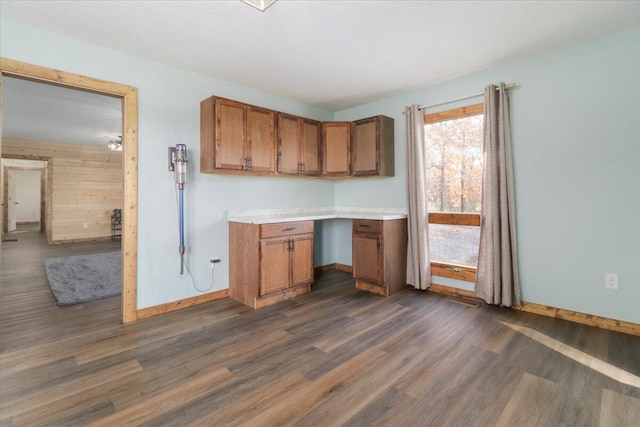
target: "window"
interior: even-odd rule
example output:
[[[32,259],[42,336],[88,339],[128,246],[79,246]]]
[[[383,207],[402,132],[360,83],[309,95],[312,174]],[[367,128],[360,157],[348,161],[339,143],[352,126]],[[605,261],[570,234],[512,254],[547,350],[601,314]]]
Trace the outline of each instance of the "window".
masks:
[[[427,189],[427,196],[429,216],[429,237],[432,274],[464,280],[474,281],[477,263],[479,246],[483,149],[483,104],[477,104],[436,113],[425,115],[425,129]]]

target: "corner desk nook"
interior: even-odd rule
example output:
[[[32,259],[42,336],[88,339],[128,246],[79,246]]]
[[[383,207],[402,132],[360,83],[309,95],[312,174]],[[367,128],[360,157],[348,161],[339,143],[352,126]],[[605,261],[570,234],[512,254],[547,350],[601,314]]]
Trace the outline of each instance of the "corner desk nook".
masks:
[[[314,280],[314,220],[352,219],[352,267],[356,288],[382,296],[387,296],[406,287],[407,216],[405,209],[385,208],[364,208],[329,207],[323,208],[279,209],[228,212],[229,230],[229,296],[253,308],[257,308],[308,293]]]

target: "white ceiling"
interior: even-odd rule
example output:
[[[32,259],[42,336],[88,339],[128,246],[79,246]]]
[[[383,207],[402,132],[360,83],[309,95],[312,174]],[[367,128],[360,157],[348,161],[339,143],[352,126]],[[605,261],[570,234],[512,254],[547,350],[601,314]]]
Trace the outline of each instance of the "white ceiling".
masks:
[[[109,141],[122,134],[122,100],[118,98],[9,77],[2,77],[2,137],[7,138],[101,146],[105,147]]]
[[[263,13],[237,0],[215,1],[25,1],[0,0],[0,15],[6,18],[151,60],[275,94],[333,111],[440,82],[537,54],[593,39],[608,34],[640,26],[640,1],[451,1],[279,0]]]

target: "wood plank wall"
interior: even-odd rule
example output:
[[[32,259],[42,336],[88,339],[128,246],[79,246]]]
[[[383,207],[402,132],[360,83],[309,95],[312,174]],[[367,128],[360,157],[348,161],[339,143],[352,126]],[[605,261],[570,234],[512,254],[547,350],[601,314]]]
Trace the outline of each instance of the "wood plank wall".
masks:
[[[54,243],[111,238],[111,216],[113,209],[123,209],[123,185],[122,152],[112,151],[104,147],[10,139],[3,139],[2,150],[2,157],[12,158],[45,160],[49,161],[48,188],[51,202],[47,210],[47,236],[50,243]],[[88,228],[83,228],[84,223],[88,223]]]

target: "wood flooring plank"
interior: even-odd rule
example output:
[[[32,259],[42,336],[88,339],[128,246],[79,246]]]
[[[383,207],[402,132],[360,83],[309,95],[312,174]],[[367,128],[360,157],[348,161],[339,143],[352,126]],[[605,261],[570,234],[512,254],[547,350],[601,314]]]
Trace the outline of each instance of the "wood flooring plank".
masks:
[[[636,427],[640,422],[640,399],[618,393],[610,390],[604,389],[602,392],[602,400],[600,410],[600,427]]]
[[[519,383],[516,389],[496,424],[496,427],[529,426],[548,426],[555,425],[562,403],[562,397],[561,388],[559,384],[525,373]]]
[[[408,347],[402,354],[391,358],[388,362],[376,369],[369,372],[366,376],[356,381],[348,388],[339,391],[332,397],[299,420],[300,425],[319,425],[330,418],[335,425],[342,425],[353,419],[361,410],[374,401],[385,392],[401,377],[410,372],[426,358],[428,352],[415,347]]]
[[[272,346],[276,346],[289,339],[289,335],[283,331],[275,331],[274,333],[264,334],[263,338],[254,342],[250,345],[243,346],[241,342],[228,346],[217,344],[214,349],[207,347],[198,349],[201,353],[192,353],[180,354],[175,358],[171,357],[163,358],[160,353],[153,363],[143,361],[146,381],[136,387],[125,388],[113,392],[112,397],[115,406],[119,410],[138,403],[157,394],[162,393],[165,389],[174,387],[212,366],[211,361],[215,361],[214,366],[223,366],[228,367],[233,362],[238,360],[244,355],[253,353]]]
[[[29,393],[18,396],[5,396],[0,404],[0,418],[4,419],[13,417],[35,407],[41,406],[54,401],[62,400],[72,395],[85,392],[87,389],[99,386],[105,383],[140,372],[142,369],[137,360],[132,360],[76,379],[58,384],[54,384],[45,388],[39,388]]]
[[[79,365],[87,363],[115,354],[136,348],[145,346],[155,342],[166,340],[195,330],[204,329],[238,315],[237,313],[229,312],[215,317],[211,317],[207,319],[199,318],[177,324],[171,325],[160,330],[154,330],[144,333],[136,333],[128,334],[124,340],[122,336],[116,336],[86,345],[77,350],[75,357]]]
[[[213,385],[233,378],[233,374],[225,368],[221,368],[201,375],[179,386],[174,387],[160,394],[145,400],[137,404],[118,411],[111,415],[89,424],[89,426],[96,427],[104,426],[109,427],[117,425],[137,425],[157,417],[170,410],[180,406],[192,400],[209,391]]]
[[[399,425],[398,420],[416,403],[415,399],[394,387],[391,387],[386,390],[362,409],[348,421],[344,423],[344,427],[358,427],[362,426],[373,427],[382,427],[395,426]]]
[[[322,404],[340,391],[348,387],[356,381],[360,375],[373,372],[389,361],[389,355],[374,347],[363,352],[331,371],[300,389],[294,396],[289,396],[278,401],[261,413],[247,421],[246,425],[257,427],[263,426],[288,425],[294,423],[311,411]]]
[[[83,426],[96,419],[111,415],[115,410],[113,405],[107,396],[99,400],[92,396],[87,394],[73,395],[71,399],[60,400],[43,405],[20,414],[12,418],[13,427],[48,427],[52,425],[67,426]]]
[[[465,345],[466,337],[455,332],[456,328],[445,328],[437,331],[415,344],[429,351],[429,357],[422,366],[414,371],[411,375],[407,375],[398,382],[397,387],[409,395],[418,398],[433,387],[442,382],[449,382],[454,375],[460,372],[462,368],[473,367],[474,365],[470,363],[479,352],[477,348],[472,345]],[[464,314],[476,316],[475,312],[469,311]],[[451,351],[454,347],[457,351]]]
[[[48,364],[38,366],[23,373],[5,377],[0,379],[2,386],[0,389],[0,401],[6,394],[15,394],[20,392],[25,389],[31,389],[38,386],[43,382],[43,378],[50,380],[64,377],[69,372],[75,370],[76,366],[75,358],[71,356],[65,359],[57,360]]]
[[[551,337],[527,327],[507,322],[501,322],[528,337],[533,339],[553,350],[586,366],[623,384],[627,384],[636,388],[640,388],[640,377],[609,363],[603,361],[591,355],[579,350]]]
[[[495,353],[499,353],[503,351],[516,333],[513,329],[507,327],[497,322],[492,322],[490,328],[483,333],[481,347],[485,350]]]
[[[239,425],[247,420],[255,417],[259,417],[261,413],[270,407],[278,400],[297,392],[298,389],[310,382],[297,372],[292,372],[276,379],[275,381],[252,387],[251,391],[232,401],[233,402],[221,408],[215,408],[204,413],[184,426],[190,426],[197,427],[207,425],[217,425],[229,427]]]
[[[636,336],[621,333],[613,332],[605,335],[607,335],[608,344],[606,361],[636,376],[640,377],[640,338]]]
[[[462,342],[460,355],[447,355],[435,357],[431,353],[421,365],[411,372],[407,373],[396,383],[396,387],[406,384],[417,402],[402,414],[398,421],[399,425],[469,425],[482,425],[474,422],[473,416],[484,415],[486,407],[482,407],[482,412],[474,411],[470,417],[468,403],[479,399],[478,394],[485,395],[483,391],[490,388],[492,397],[502,391],[494,388],[490,381],[486,381],[489,368],[495,368],[492,364],[495,358],[495,354],[479,349],[473,345],[466,345]],[[442,359],[449,359],[449,363],[433,363]],[[417,380],[413,380],[413,376],[420,376]],[[504,369],[498,371],[503,376]],[[517,372],[518,378],[522,372]],[[498,410],[502,411],[503,405]]]
[[[329,352],[347,343],[357,337],[379,327],[383,322],[391,322],[399,316],[411,310],[409,308],[396,304],[386,305],[384,310],[378,312],[367,318],[361,320],[333,333],[314,343],[313,345],[323,351]]]

